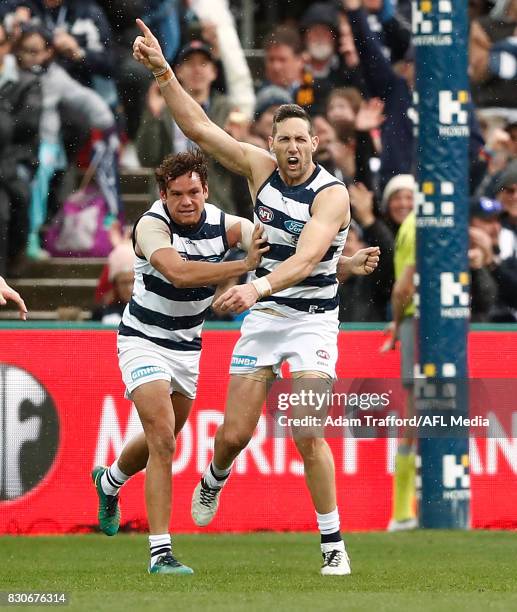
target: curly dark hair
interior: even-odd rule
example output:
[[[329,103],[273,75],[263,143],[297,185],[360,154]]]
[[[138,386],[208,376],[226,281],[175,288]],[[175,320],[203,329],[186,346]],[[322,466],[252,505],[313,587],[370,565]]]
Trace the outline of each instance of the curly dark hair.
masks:
[[[207,175],[207,161],[202,151],[196,148],[185,152],[166,156],[159,167],[155,171],[155,177],[160,190],[165,192],[169,181],[173,180],[181,176],[186,174],[190,175],[195,172],[199,175],[203,188],[207,187],[208,178]]]

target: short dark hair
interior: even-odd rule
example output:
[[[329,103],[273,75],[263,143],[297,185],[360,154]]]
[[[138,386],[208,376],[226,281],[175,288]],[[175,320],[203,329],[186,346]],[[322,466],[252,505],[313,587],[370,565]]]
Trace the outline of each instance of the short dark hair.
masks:
[[[277,27],[269,33],[264,42],[263,48],[266,52],[270,48],[277,45],[285,45],[292,49],[293,53],[297,55],[301,54],[303,50],[303,44],[298,30],[290,26],[282,25]]]
[[[169,181],[173,180],[183,175],[195,173],[199,175],[203,188],[207,188],[208,178],[207,161],[203,153],[200,149],[196,148],[185,152],[166,156],[159,167],[155,171],[155,177],[160,190],[165,192]]]
[[[278,124],[290,118],[299,118],[305,120],[307,123],[309,128],[309,132],[312,137],[313,133],[313,128],[311,119],[307,112],[300,106],[296,104],[282,104],[276,111],[273,119],[272,136],[274,137],[276,133]]]
[[[20,48],[25,39],[33,35],[39,35],[44,40],[46,48],[48,49],[53,47],[53,34],[48,28],[37,19],[32,19],[29,21],[21,24],[21,33],[15,44],[16,51],[19,51]]]

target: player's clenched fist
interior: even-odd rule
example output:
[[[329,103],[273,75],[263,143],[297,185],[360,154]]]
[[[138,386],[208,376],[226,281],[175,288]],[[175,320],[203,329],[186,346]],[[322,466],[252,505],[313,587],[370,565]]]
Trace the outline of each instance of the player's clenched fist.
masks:
[[[137,19],[136,22],[142,34],[136,38],[133,44],[133,58],[141,63],[154,73],[158,73],[167,70],[168,66],[158,41],[151,31],[141,19]]]

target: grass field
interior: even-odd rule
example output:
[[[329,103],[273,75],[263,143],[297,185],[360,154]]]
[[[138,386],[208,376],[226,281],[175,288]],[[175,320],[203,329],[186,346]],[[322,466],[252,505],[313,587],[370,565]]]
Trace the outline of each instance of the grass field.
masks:
[[[119,535],[115,538],[93,535],[58,537],[0,537],[0,591],[67,591],[71,598],[66,610],[155,611],[159,610],[190,611],[266,610],[270,611],[353,610],[382,611],[503,610],[517,610],[517,534],[513,532],[465,532],[419,531],[399,534],[375,533],[354,534],[347,536],[347,545],[352,561],[353,576],[321,578],[318,536],[313,534],[278,534],[177,536],[174,540],[175,552],[181,560],[195,569],[195,576],[150,576],[146,573],[147,553],[147,537],[140,535]]]

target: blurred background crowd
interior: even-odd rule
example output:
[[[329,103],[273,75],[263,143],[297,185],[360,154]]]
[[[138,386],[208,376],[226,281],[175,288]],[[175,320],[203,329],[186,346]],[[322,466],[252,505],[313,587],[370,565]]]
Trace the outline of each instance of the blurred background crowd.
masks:
[[[132,43],[136,35],[135,18],[141,16],[156,34],[183,87],[200,103],[213,121],[240,140],[266,148],[276,107],[294,101],[309,111],[320,143],[315,160],[349,186],[353,218],[345,254],[364,246],[379,245],[383,256],[374,275],[348,278],[341,286],[340,320],[351,322],[389,321],[395,234],[413,208],[415,167],[414,52],[412,41],[410,0],[255,1],[239,0],[2,0],[0,14],[0,275],[20,279],[29,273],[31,262],[54,256],[108,257],[96,293],[93,319],[115,323],[131,293],[132,252],[127,240],[127,221],[120,191],[120,176],[158,165],[164,156],[192,146],[171,119],[158,88],[147,71],[132,58]],[[517,322],[517,0],[469,0],[469,71],[472,92],[469,151],[471,312],[475,322]],[[209,172],[210,201],[226,211],[252,218],[252,206],[245,182],[210,159]]]

